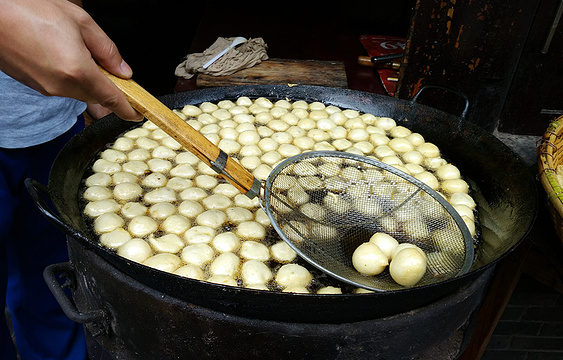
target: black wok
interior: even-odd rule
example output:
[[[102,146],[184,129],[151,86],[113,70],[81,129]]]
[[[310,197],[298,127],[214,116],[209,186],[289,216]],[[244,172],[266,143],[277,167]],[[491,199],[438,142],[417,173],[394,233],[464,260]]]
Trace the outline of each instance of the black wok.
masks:
[[[68,235],[69,241],[77,242],[99,255],[117,269],[146,285],[169,296],[218,311],[252,318],[290,322],[337,323],[373,319],[405,312],[430,303],[469,284],[515,247],[526,234],[534,221],[537,203],[535,183],[532,176],[517,155],[492,135],[471,123],[463,122],[462,117],[446,113],[412,101],[342,89],[300,86],[272,86],[266,85],[211,88],[164,96],[160,99],[171,108],[180,108],[187,104],[198,104],[206,101],[215,102],[225,99],[235,99],[241,96],[312,101],[320,101],[326,104],[394,118],[397,123],[423,135],[427,141],[435,143],[452,163],[456,164],[468,179],[477,202],[481,227],[480,245],[471,271],[463,276],[436,284],[390,292],[366,294],[324,295],[277,293],[230,287],[189,279],[166,273],[129,261],[100,246],[92,235],[82,216],[79,190],[84,174],[88,172],[92,159],[106,144],[112,142],[120,133],[138,124],[121,121],[112,114],[94,123],[72,139],[60,153],[51,170],[48,188],[54,206],[60,215],[56,215],[42,204],[40,210]]]

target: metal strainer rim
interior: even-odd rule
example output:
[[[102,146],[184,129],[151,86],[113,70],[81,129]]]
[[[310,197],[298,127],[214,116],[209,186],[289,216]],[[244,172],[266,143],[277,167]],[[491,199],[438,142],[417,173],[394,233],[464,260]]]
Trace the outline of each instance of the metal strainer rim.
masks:
[[[464,239],[465,251],[465,256],[463,264],[458,272],[452,278],[458,277],[467,273],[471,268],[474,258],[474,254],[473,239],[467,226],[459,214],[447,200],[435,190],[430,187],[423,182],[404,172],[390,165],[368,157],[355,154],[338,151],[322,150],[324,151],[310,151],[299,154],[286,159],[277,165],[270,173],[263,185],[263,193],[261,197],[260,205],[268,216],[273,227],[280,237],[303,259],[316,268],[337,279],[351,285],[379,292],[391,291],[367,285],[347,278],[334,272],[319,264],[304,253],[289,239],[285,236],[274,215],[270,201],[271,186],[276,176],[289,165],[304,159],[316,157],[339,157],[345,159],[359,161],[381,168],[417,185],[442,205],[454,219],[459,226]]]

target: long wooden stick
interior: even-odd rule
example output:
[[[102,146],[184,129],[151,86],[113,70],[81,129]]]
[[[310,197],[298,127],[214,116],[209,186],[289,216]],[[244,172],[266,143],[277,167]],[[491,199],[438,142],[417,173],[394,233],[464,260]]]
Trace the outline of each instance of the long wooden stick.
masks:
[[[138,111],[195,155],[201,160],[210,166],[218,159],[220,153],[220,149],[204,136],[192,127],[161,102],[132,79],[124,79],[117,77],[100,67],[101,71],[123,92],[134,109]],[[225,164],[223,177],[243,193],[246,194],[252,189],[253,185],[256,187],[255,178],[243,167],[229,156]]]

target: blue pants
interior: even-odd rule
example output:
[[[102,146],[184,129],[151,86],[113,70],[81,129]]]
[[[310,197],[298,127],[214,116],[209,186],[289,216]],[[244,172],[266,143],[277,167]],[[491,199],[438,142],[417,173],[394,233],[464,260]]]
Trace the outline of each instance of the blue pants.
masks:
[[[85,340],[82,326],[69,320],[64,314],[43,280],[42,273],[46,266],[55,263],[68,261],[68,255],[65,235],[48,222],[39,211],[31,199],[24,186],[24,180],[29,177],[47,185],[50,168],[57,154],[71,137],[83,128],[83,119],[79,119],[76,125],[66,133],[47,143],[24,149],[0,149],[0,299],[4,299],[11,313],[17,346],[22,360],[57,359],[81,360],[87,358]],[[4,316],[4,306],[2,306],[2,317],[0,317],[0,360],[16,359],[15,350]]]

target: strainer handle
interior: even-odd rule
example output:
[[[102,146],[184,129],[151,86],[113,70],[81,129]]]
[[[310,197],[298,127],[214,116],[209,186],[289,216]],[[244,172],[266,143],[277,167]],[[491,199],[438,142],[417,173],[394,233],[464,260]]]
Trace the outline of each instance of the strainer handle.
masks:
[[[101,71],[123,92],[133,108],[142,114],[174,139],[221,175],[241,192],[252,198],[256,196],[260,187],[260,182],[240,164],[235,161],[199,132],[192,127],[161,102],[132,79],[123,79],[113,75],[100,67]]]

